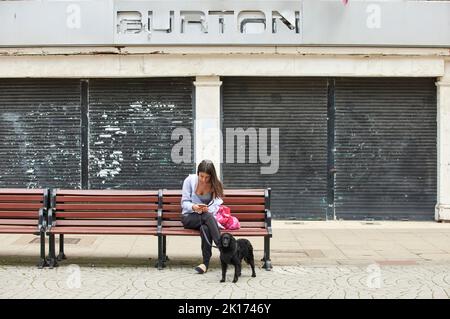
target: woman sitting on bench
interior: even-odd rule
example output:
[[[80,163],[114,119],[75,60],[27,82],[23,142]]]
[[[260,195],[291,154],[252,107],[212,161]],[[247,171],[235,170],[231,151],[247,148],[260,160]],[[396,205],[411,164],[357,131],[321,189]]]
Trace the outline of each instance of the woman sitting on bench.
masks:
[[[212,239],[217,246],[219,245],[220,233],[217,222],[213,214],[216,213],[223,201],[220,197],[223,197],[223,185],[217,176],[213,162],[209,160],[204,160],[198,165],[197,174],[191,174],[185,179],[183,184],[181,204],[182,208],[182,223],[184,228],[200,230],[201,234],[201,246],[203,259],[203,263],[194,269],[201,275],[207,271],[212,253]]]

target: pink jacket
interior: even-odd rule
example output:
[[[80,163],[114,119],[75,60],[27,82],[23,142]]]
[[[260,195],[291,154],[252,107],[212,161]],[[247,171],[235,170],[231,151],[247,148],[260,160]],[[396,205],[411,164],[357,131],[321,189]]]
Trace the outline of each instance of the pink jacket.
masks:
[[[220,228],[228,230],[235,230],[240,228],[240,224],[239,220],[235,217],[231,215],[230,208],[226,206],[222,205],[221,205],[215,215],[215,217],[217,221]]]

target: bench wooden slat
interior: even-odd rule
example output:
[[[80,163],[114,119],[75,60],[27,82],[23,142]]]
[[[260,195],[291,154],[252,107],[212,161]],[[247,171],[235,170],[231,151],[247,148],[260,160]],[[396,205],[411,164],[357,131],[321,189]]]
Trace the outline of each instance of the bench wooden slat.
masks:
[[[72,211],[68,212],[64,211],[56,212],[56,218],[115,218],[156,218],[158,212],[146,211],[145,212],[139,211],[125,211],[127,212],[119,211],[115,212],[109,211],[111,212],[91,211]]]
[[[225,197],[227,198],[223,198],[224,203],[223,204],[227,206],[232,205],[252,205],[259,204],[264,205],[265,201],[266,200],[262,197]],[[163,198],[163,203],[166,205],[181,205],[181,197],[173,197],[169,198]]]
[[[88,210],[93,211],[97,210],[104,211],[116,211],[120,210],[124,211],[125,210],[129,211],[138,210],[158,210],[158,204],[93,204],[89,203],[77,204],[62,204],[56,203],[56,211],[65,210]]]
[[[153,227],[157,226],[157,220],[155,219],[138,220],[128,219],[122,220],[124,219],[103,220],[105,219],[99,220],[79,220],[81,219],[73,220],[67,219],[65,220],[57,220],[56,226],[110,226],[153,226]]]
[[[37,211],[44,206],[40,203],[21,203],[23,202],[15,203],[6,203],[0,202],[0,210],[7,209],[11,209],[16,210],[14,209],[21,210],[37,210]]]
[[[264,196],[265,194],[265,190],[263,189],[247,189],[243,190],[237,189],[225,189],[224,192],[224,197],[231,196]]]
[[[263,204],[264,206],[265,200],[263,197],[224,197],[223,200],[224,201],[224,205],[228,206],[231,205],[236,205],[243,204],[247,205],[252,204]]]
[[[0,218],[38,218],[39,214],[38,211],[34,210],[30,211],[10,211],[0,210]]]
[[[248,220],[246,221],[252,220],[259,221],[261,220],[265,220],[265,213],[261,212],[235,213],[232,212],[231,215],[237,217],[239,221],[243,221]],[[163,220],[171,219],[174,220],[181,220],[182,214],[179,212],[163,212]]]
[[[0,192],[0,202],[14,202],[18,201],[23,202],[37,202],[41,203],[43,200],[43,195],[20,195],[2,194]]]
[[[10,225],[6,225],[4,226],[0,226],[0,233],[22,234],[38,234],[39,232],[36,226],[20,226]]]
[[[64,195],[72,195],[95,196],[150,196],[157,196],[159,191],[149,191],[141,190],[143,191],[135,190],[74,190],[58,189],[56,193],[57,196]]]
[[[248,196],[264,196],[265,194],[265,189],[225,189],[224,192],[224,196],[236,195],[241,196],[241,195]],[[182,190],[163,190],[163,195],[164,197],[169,196],[181,196],[182,192]]]
[[[241,221],[240,224],[241,228],[265,228],[265,222],[261,221],[249,221],[251,222],[245,221]],[[162,226],[165,227],[183,227],[182,222],[180,221],[169,220],[165,220],[162,222]]]
[[[11,188],[5,188],[1,189],[0,187],[0,194],[19,194],[17,195],[24,194],[39,194],[43,195],[44,190],[42,189],[29,189]]]
[[[94,202],[117,203],[125,203],[129,202],[140,203],[158,203],[158,196],[113,196],[110,195],[106,196],[57,196],[57,203],[70,202],[87,202],[85,203]]]
[[[247,228],[248,229],[230,230],[221,230],[221,233],[230,233],[237,236],[264,236],[268,235],[268,231],[266,229],[256,228],[255,229]],[[197,236],[201,235],[199,230],[185,229],[181,227],[178,228],[174,227],[170,227],[172,228],[167,228],[162,230],[162,234],[165,235],[191,236]]]
[[[113,234],[122,235],[157,235],[156,227],[79,227],[61,226],[50,229],[50,233],[57,234],[108,234],[115,235]]]
[[[38,224],[38,220],[36,219],[0,219],[0,225],[36,225]]]

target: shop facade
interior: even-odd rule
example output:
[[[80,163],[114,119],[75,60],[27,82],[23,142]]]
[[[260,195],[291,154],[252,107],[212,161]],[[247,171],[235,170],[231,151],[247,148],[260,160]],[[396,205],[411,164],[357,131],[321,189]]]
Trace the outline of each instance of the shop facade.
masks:
[[[50,187],[95,189],[110,188],[117,189],[180,188],[185,175],[195,172],[196,164],[204,158],[213,160],[227,188],[272,188],[272,212],[276,218],[327,220],[339,219],[428,220],[450,220],[450,36],[443,26],[450,21],[450,5],[429,3],[431,9],[443,12],[429,28],[441,28],[441,34],[432,39],[420,34],[407,39],[401,35],[378,34],[377,8],[386,13],[403,9],[383,4],[361,2],[347,7],[340,2],[324,2],[317,8],[309,1],[247,1],[247,8],[232,0],[225,11],[220,1],[210,1],[208,10],[199,10],[195,1],[166,3],[155,1],[99,1],[111,9],[111,21],[99,21],[114,26],[110,41],[100,34],[60,39],[57,35],[31,39],[27,34],[16,40],[0,32],[0,70],[1,154],[4,168],[0,175],[0,187]],[[344,16],[330,37],[308,27],[312,15],[327,17],[336,12]],[[69,26],[84,28],[83,2],[74,1],[75,7],[50,2],[41,6],[62,6]],[[351,16],[364,11],[367,30],[360,33],[374,38],[354,38],[359,33],[340,30],[357,22]],[[26,9],[15,7],[12,0],[3,12],[3,28],[14,26],[11,13],[27,15]],[[224,29],[230,25],[239,25],[237,35]],[[412,19],[419,8],[408,8]]]

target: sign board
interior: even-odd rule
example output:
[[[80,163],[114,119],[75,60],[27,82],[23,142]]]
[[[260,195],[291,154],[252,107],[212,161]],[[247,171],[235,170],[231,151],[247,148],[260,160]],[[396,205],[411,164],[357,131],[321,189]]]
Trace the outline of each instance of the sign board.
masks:
[[[40,1],[0,1],[0,46],[94,46],[163,45],[284,45],[298,46],[305,45],[330,46],[423,46],[450,47],[450,1],[364,1],[350,0],[346,6],[340,0],[254,1],[224,1],[216,0],[190,1],[168,0],[164,1],[108,0],[44,0]]]

